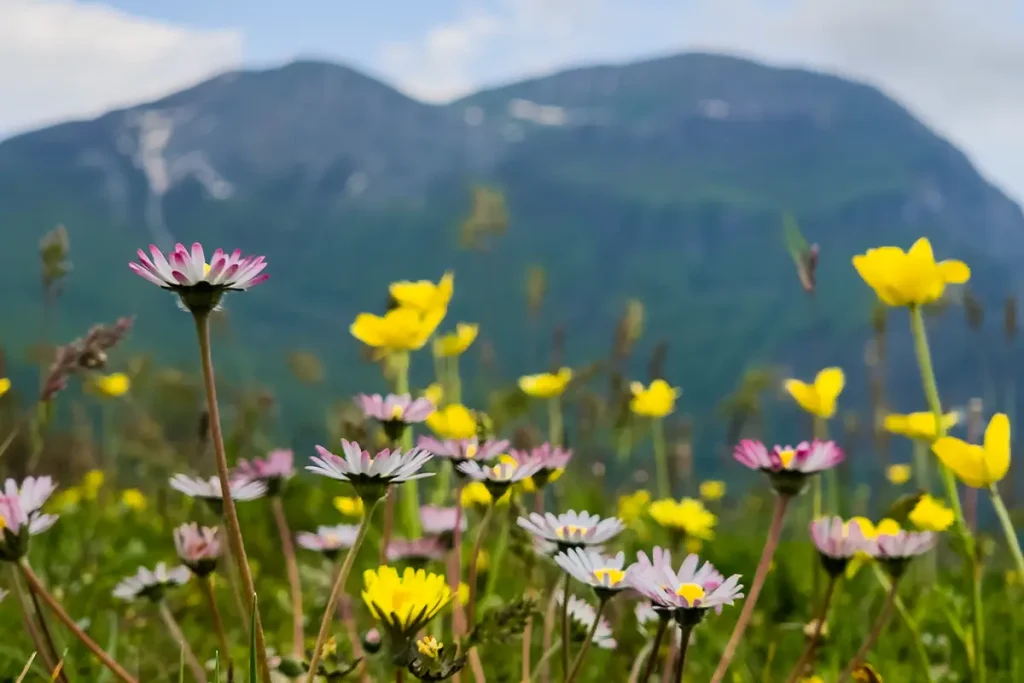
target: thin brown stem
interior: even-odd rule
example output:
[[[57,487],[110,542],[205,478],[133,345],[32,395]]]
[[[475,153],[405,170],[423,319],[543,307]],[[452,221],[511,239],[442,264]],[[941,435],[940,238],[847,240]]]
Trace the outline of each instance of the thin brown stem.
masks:
[[[220,658],[225,664],[227,670],[231,672],[233,667],[231,661],[230,646],[228,642],[219,610],[217,604],[212,582],[212,577],[208,575],[199,579],[215,629],[221,651]],[[229,679],[232,677],[229,672]]]
[[[61,659],[58,655],[58,652],[44,613],[40,605],[38,596],[33,592],[29,591],[32,604],[33,610],[38,620],[40,634],[47,650],[49,657],[43,656],[44,662],[48,660],[59,663]],[[56,676],[63,683],[68,683],[67,677],[62,666],[56,672]],[[57,666],[57,664],[49,670],[53,673]],[[15,579],[17,580],[17,573],[14,572]],[[27,557],[24,561],[28,563]]]
[[[50,653],[43,640],[34,617],[35,612],[30,601],[26,596],[15,566],[11,564],[11,572],[15,589],[15,594],[21,610],[26,630],[32,641],[36,651],[42,659],[44,665],[48,671],[53,671],[56,666],[56,657]]]
[[[359,661],[357,673],[363,683],[369,683],[369,678],[366,669],[366,664],[365,655],[352,612],[351,599],[346,595],[343,594],[339,602],[342,621],[346,628],[347,635],[350,641],[353,659]]]
[[[139,683],[130,675],[81,629],[65,611],[58,601],[49,593],[40,580],[26,563],[22,562],[20,566],[24,577],[29,585],[30,590],[36,593],[56,616],[100,661],[107,668],[124,683]]]
[[[647,661],[642,677],[637,679],[643,683],[647,683],[654,671],[658,656],[660,646],[668,627],[670,619],[669,615],[659,616],[659,623]]]
[[[483,539],[495,508],[495,502],[493,498],[478,528],[470,560],[468,579],[469,595],[467,605],[467,628],[472,629],[475,623],[474,619],[477,588],[478,561]]]
[[[176,620],[164,601],[160,601],[158,607],[161,619],[173,639],[177,641],[184,655],[185,660],[191,672],[197,683],[207,683],[207,680],[204,669],[197,659],[185,636]]]
[[[552,652],[554,636],[554,630],[556,610],[558,603],[557,598],[558,594],[556,586],[552,586],[543,624],[543,637],[542,644],[544,655]],[[542,683],[550,683],[550,667],[543,654],[541,659],[537,664],[537,669],[540,674]]]
[[[819,639],[823,629],[828,613],[831,601],[838,583],[838,576],[830,576],[822,602],[816,615],[813,632],[808,640],[802,653],[787,679],[787,683],[796,683],[804,674],[804,670],[814,657]]]
[[[280,537],[282,549],[284,553],[292,605],[293,629],[293,651],[299,660],[303,657],[304,644],[303,625],[303,608],[301,586],[294,544],[285,513],[283,505],[279,496],[274,496],[271,501],[271,506]]]
[[[585,656],[588,650],[595,633],[600,623],[600,620],[608,601],[607,599],[601,599],[595,614],[594,620],[590,627],[589,631],[576,656],[567,678],[567,683],[572,683],[575,679],[581,667]]]
[[[760,593],[767,577],[776,548],[780,539],[786,512],[790,500],[789,496],[777,495],[767,539],[749,592],[744,602],[744,606],[712,678],[710,683],[721,683],[735,655],[739,644],[751,619]]]
[[[571,643],[569,635],[570,634],[568,608],[570,596],[569,591],[571,580],[571,575],[566,572],[563,585],[563,595],[561,615],[562,658],[562,675],[563,683],[566,683],[569,669]]]
[[[463,487],[463,476],[456,471],[456,481],[454,495],[456,509],[452,549],[448,555],[447,573],[451,595],[457,595],[459,586],[461,582],[461,558],[463,509],[461,503],[461,498]],[[466,632],[465,615],[461,606],[456,599],[453,607],[452,622],[453,632],[456,637],[462,636]],[[452,677],[453,683],[461,683],[461,672],[456,672]]]
[[[218,478],[220,483],[223,507],[229,545],[241,579],[249,607],[247,614],[255,607],[255,588],[249,566],[237,513],[231,493],[229,474],[218,405],[209,329],[209,319],[207,314],[195,313],[194,317],[200,352],[212,443],[214,449]],[[254,615],[257,662],[263,683],[271,683],[270,670],[267,661],[266,644],[258,609]]]
[[[335,580],[322,620],[316,643],[313,650],[307,676],[306,683],[313,683],[324,645],[327,641],[331,625],[334,619],[336,606],[356,557],[368,531],[374,510],[379,501],[375,501],[372,505],[368,506],[361,521],[355,541],[349,550]]]
[[[678,652],[675,664],[675,671],[673,677],[674,683],[682,683],[686,657],[693,626],[680,627],[680,643],[678,648]]]
[[[865,659],[867,655],[878,639],[892,612],[900,583],[898,578],[893,578],[888,594],[872,628],[859,649],[840,675],[837,683],[842,683],[850,678],[853,672]]]

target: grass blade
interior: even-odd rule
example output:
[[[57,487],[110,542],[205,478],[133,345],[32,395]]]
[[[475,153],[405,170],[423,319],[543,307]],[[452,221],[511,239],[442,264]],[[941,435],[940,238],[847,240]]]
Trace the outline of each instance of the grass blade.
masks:
[[[27,675],[36,657],[37,653],[33,652],[29,659],[26,663],[17,680],[16,683],[22,683]]]
[[[249,669],[249,680],[253,682],[258,680],[257,660],[256,651],[256,617],[258,606],[258,602],[257,595],[254,593],[252,597],[252,605],[250,631],[250,646]]]

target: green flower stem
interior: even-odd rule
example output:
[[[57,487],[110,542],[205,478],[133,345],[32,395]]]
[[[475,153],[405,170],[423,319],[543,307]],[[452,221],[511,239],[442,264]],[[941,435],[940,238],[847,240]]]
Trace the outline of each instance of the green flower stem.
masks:
[[[193,677],[197,683],[207,683],[207,679],[203,668],[197,659],[178,623],[164,601],[162,599],[158,605],[159,614],[165,626],[172,637],[178,643],[181,650],[182,656],[187,663]]]
[[[373,502],[365,512],[360,524],[355,541],[347,553],[345,559],[333,585],[323,617],[316,643],[313,650],[307,676],[306,683],[313,683],[320,659],[323,647],[327,640],[334,618],[335,611],[339,597],[343,591],[346,580],[354,564],[355,559],[369,529],[371,519],[379,501]]]
[[[452,397],[448,402],[461,403],[462,389],[461,377],[459,367],[459,355],[449,357],[448,362],[448,377],[449,385]]]
[[[254,603],[253,598],[256,594],[234,502],[231,495],[229,474],[218,405],[210,339],[209,320],[208,314],[195,313],[194,318],[201,359],[204,383],[207,400],[211,439],[213,443],[217,472],[220,484],[225,522],[230,549],[250,605]],[[254,617],[256,650],[262,682],[271,683],[270,672],[267,662],[266,645],[260,616],[257,612]]]
[[[139,683],[135,679],[86,634],[67,613],[56,599],[48,591],[24,560],[20,564],[22,573],[32,592],[38,595],[63,625],[71,631],[79,641],[83,643],[99,661],[124,683]]]
[[[632,681],[640,681],[647,683],[654,671],[658,656],[660,646],[669,625],[670,617],[664,616],[659,618],[659,624],[655,635],[650,647],[650,652],[647,659],[643,674],[641,678],[631,678]]]
[[[405,483],[401,492],[401,512],[405,530],[409,538],[419,538],[420,532],[418,482],[414,480]],[[410,356],[408,351],[395,352],[391,357],[392,367],[395,373],[395,393],[401,395],[410,393],[409,379]],[[413,449],[413,436],[411,428],[407,427],[403,432],[401,445],[404,452]]]
[[[668,467],[666,443],[664,432],[663,418],[654,418],[651,423],[651,429],[652,439],[658,483],[658,493],[660,498],[671,498],[672,490]]]
[[[850,678],[855,668],[861,664],[877,641],[893,609],[899,585],[899,579],[893,579],[883,605],[873,626],[860,647],[838,678],[838,682],[842,683]]]
[[[562,644],[561,642],[556,642],[542,654],[541,658],[538,660],[535,671],[529,680],[532,681],[537,679],[540,673],[546,666],[551,657],[558,653],[561,648]]]
[[[562,675],[563,683],[566,683],[569,671],[570,653],[570,649],[571,645],[569,637],[569,626],[568,608],[570,595],[569,590],[571,581],[571,577],[567,572],[564,577],[563,588],[563,595],[561,615],[561,628],[563,648],[562,649]]]
[[[971,578],[974,584],[972,591],[972,611],[974,626],[974,643],[976,655],[975,683],[984,683],[985,678],[984,647],[984,628],[980,586],[981,574],[972,536],[964,517],[956,482],[953,472],[940,461],[939,467],[945,487],[955,515],[956,529],[966,556],[971,564]],[[923,315],[919,306],[910,306],[911,329],[915,344],[915,351],[921,374],[927,402],[936,422],[936,437],[941,438],[946,435],[941,404],[927,337]]]
[[[1017,570],[1020,576],[1024,578],[1024,555],[1019,544],[1018,538],[1008,511],[995,484],[991,484],[988,490],[993,506],[1002,526],[1007,542],[1015,561]]]
[[[510,524],[508,519],[506,518],[501,525],[497,541],[494,547],[492,559],[489,565],[490,569],[488,573],[485,594],[485,598],[496,591],[501,574],[501,569],[503,564],[504,556],[507,551],[510,531]]]
[[[923,678],[928,683],[935,683],[931,671],[931,664],[922,642],[919,628],[900,598],[896,596],[894,600],[894,606],[912,636],[913,643]],[[891,582],[877,563],[872,562],[871,565],[876,579],[887,593],[891,588]]]
[[[568,675],[567,683],[572,683],[575,679],[581,667],[585,656],[600,622],[601,617],[608,602],[607,599],[602,598],[599,602],[598,608],[595,614],[594,620],[579,651],[576,656],[571,669]]]
[[[694,626],[680,626],[680,635],[681,641],[678,651],[673,678],[676,683],[682,683],[686,657],[691,636]]]
[[[710,683],[720,683],[724,677],[753,615],[755,606],[768,574],[774,554],[781,536],[784,521],[790,498],[782,495],[777,495],[767,539],[764,546],[749,592],[745,599],[743,608],[712,678]]]
[[[285,559],[287,575],[289,583],[293,622],[293,651],[297,659],[301,659],[304,653],[303,618],[303,604],[300,579],[294,543],[280,495],[271,498],[271,507],[280,538],[282,551]]]
[[[840,515],[840,498],[841,494],[838,469],[834,467],[827,470],[824,474],[827,483],[829,503],[828,507],[831,514]],[[813,437],[819,441],[829,441],[828,420],[818,416],[813,417]],[[817,497],[816,519],[820,516],[823,508],[821,478],[817,477],[813,483]]]
[[[478,561],[483,539],[491,520],[496,504],[493,498],[478,528],[470,559],[468,582],[469,593],[467,607],[467,628],[471,631],[475,623],[474,617],[477,588],[477,581]]]
[[[549,441],[552,446],[561,446],[564,431],[561,401],[561,396],[556,396],[548,399],[549,425]]]
[[[913,465],[915,472],[915,478],[919,489],[930,494],[932,491],[932,484],[929,463],[929,445],[925,442],[915,438],[912,442],[913,454]]]

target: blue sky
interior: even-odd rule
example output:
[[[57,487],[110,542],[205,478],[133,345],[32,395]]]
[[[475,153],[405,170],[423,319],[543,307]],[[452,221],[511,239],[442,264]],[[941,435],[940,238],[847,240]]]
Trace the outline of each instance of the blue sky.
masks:
[[[479,88],[581,64],[629,60],[684,50],[711,50],[747,56],[773,64],[811,67],[875,84],[968,153],[986,175],[1019,198],[1024,198],[1024,74],[1024,3],[1013,0],[615,0],[0,0],[0,137],[63,120],[94,116],[110,109],[151,100],[232,68],[270,66],[298,57],[318,57],[345,62],[424,100],[445,101]]]

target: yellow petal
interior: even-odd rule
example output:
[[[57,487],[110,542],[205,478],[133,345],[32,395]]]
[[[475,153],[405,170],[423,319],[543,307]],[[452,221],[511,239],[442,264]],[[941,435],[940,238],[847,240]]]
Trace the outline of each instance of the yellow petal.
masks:
[[[799,380],[793,379],[785,380],[784,388],[797,403],[806,411],[815,414],[819,411],[818,396],[813,386]]]
[[[957,260],[946,260],[938,263],[938,268],[941,275],[945,282],[952,284],[963,284],[970,280],[971,273],[970,269],[964,262]]]
[[[1007,415],[998,412],[991,419],[985,433],[984,440],[984,463],[990,483],[996,483],[1003,479],[1008,472],[1011,458],[1010,440],[1010,425]]]
[[[969,486],[976,488],[983,488],[989,485],[984,452],[982,447],[970,444],[953,437],[943,437],[935,442],[932,446],[932,450],[942,463],[947,467],[962,481]]]
[[[917,263],[924,264],[935,264],[933,251],[929,238],[923,237],[916,240],[907,253],[909,257]]]
[[[886,431],[897,434],[907,435],[908,421],[908,415],[891,414],[890,415],[886,415],[883,421],[883,426]]]
[[[11,382],[9,378],[0,378],[0,396],[2,396],[8,392],[11,386]]]
[[[835,366],[821,370],[816,376],[814,386],[815,390],[818,395],[819,407],[822,412],[821,417],[831,417],[835,414],[836,400],[844,388],[845,380],[843,370]]]
[[[361,313],[356,316],[354,321],[350,326],[350,333],[358,340],[371,347],[378,347],[383,346],[385,342],[384,329],[384,319],[378,316],[367,313]]]

